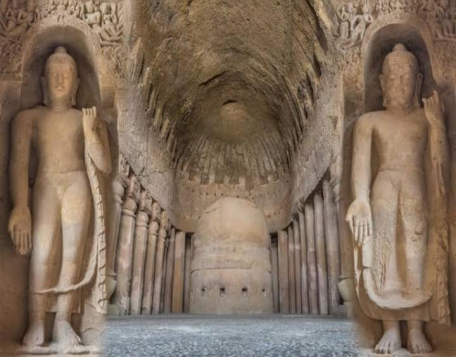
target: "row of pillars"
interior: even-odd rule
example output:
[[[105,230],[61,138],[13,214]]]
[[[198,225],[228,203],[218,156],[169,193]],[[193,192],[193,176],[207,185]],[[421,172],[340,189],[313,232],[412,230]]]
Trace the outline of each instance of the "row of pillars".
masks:
[[[322,315],[336,314],[342,302],[338,290],[338,283],[340,278],[341,264],[338,229],[337,208],[329,182],[325,180],[306,201],[302,208],[297,213],[287,230],[279,231],[277,235],[277,241],[272,241],[273,287],[275,311],[282,313]]]
[[[185,276],[190,270],[190,242],[186,238],[186,233],[178,230],[170,224],[167,212],[161,208],[158,203],[150,198],[146,190],[139,185],[135,174],[131,172],[126,180],[114,180],[113,185],[114,201],[111,205],[109,235],[111,244],[108,253],[108,287],[110,282],[115,284],[112,294],[110,309],[110,313],[116,315],[129,315],[171,313],[181,313],[188,309],[190,293],[189,280],[191,276]]]
[[[108,284],[108,292],[110,283],[117,281],[111,289],[111,297],[110,313],[116,315],[129,315],[189,312],[190,298],[190,269],[192,249],[190,235],[178,230],[170,224],[167,214],[139,183],[136,176],[129,168],[123,177],[113,181],[113,195],[109,213],[107,268]],[[338,285],[341,273],[341,252],[339,241],[337,204],[330,183],[325,179],[296,213],[290,226],[271,237],[271,253],[274,305],[275,313],[286,313],[322,315],[337,314],[342,301],[339,294]]]

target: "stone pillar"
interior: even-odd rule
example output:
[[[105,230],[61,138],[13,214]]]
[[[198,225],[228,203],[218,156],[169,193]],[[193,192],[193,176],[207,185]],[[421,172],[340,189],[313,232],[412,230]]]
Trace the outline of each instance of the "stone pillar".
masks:
[[[340,298],[338,289],[338,285],[340,276],[340,260],[339,239],[337,221],[337,211],[333,197],[332,190],[328,181],[326,179],[323,183],[324,209],[325,230],[328,270],[329,307],[331,315],[336,310],[339,305]]]
[[[287,231],[278,231],[278,262],[279,270],[278,268],[279,280],[279,303],[280,313],[290,313],[289,288],[288,250],[288,246]]]
[[[305,205],[305,224],[306,228],[307,248],[308,277],[309,304],[309,308],[310,314],[314,315],[318,315],[318,290],[317,286],[318,282],[317,279],[316,256],[315,238],[314,225],[314,213],[313,204],[307,202]]]
[[[141,194],[140,202],[137,215],[136,222],[134,245],[133,264],[132,286],[131,291],[130,313],[133,315],[139,315],[141,312],[141,307],[143,291],[144,273],[147,243],[147,230],[149,218],[145,210],[146,191],[144,189]]]
[[[326,254],[325,233],[324,226],[323,199],[320,192],[316,192],[314,195],[314,205],[315,227],[316,256],[317,266],[318,289],[319,305],[319,313],[322,315],[328,315],[329,312],[328,307],[328,288],[327,271]]]
[[[128,186],[122,209],[122,213],[119,234],[119,244],[117,256],[117,268],[116,272],[117,276],[117,286],[114,298],[114,303],[119,306],[121,315],[127,315],[129,311],[130,303],[131,270],[135,224],[135,214],[137,207],[133,194],[134,189],[136,182],[136,178],[135,174],[130,174]]]
[[[159,227],[159,221],[160,207],[156,201],[152,205],[152,212],[151,217],[149,222],[148,239],[146,255],[144,278],[144,284],[142,300],[141,314],[150,314],[152,307],[153,291],[155,272],[156,250]]]
[[[277,242],[271,242],[271,252],[272,274],[272,279],[273,297],[274,309],[274,313],[279,313],[280,309],[279,308],[279,288],[278,265],[278,249]]]
[[[171,313],[172,297],[173,282],[174,272],[175,245],[175,236],[176,234],[174,226],[171,230],[168,249],[166,263],[167,264],[166,271],[165,291],[164,300],[164,313],[168,314]]]
[[[112,196],[111,203],[108,207],[108,217],[107,226],[108,230],[107,241],[107,252],[106,256],[107,262],[106,276],[107,294],[108,301],[110,300],[115,291],[117,283],[116,278],[115,269],[120,223],[122,211],[122,205],[123,201],[122,198],[125,190],[121,182],[119,177],[115,177],[111,182]],[[119,314],[117,305],[109,305],[108,310],[108,314],[113,315],[117,315]]]
[[[165,289],[165,285],[167,273],[167,260],[169,245],[169,235],[165,240],[164,250],[163,255],[162,278],[161,287],[160,304],[159,313],[164,313],[164,305]],[[168,234],[172,231],[170,230],[169,230]]]
[[[293,227],[295,255],[294,259],[295,267],[295,281],[296,291],[295,289],[296,295],[296,311],[298,314],[302,314],[302,293],[301,288],[302,290],[301,283],[301,249],[299,231],[299,226],[298,221],[294,219],[293,222]]]
[[[294,236],[293,227],[291,224],[288,228],[288,258],[289,266],[288,264],[289,278],[289,291],[290,309],[290,313],[294,315],[297,311],[296,306],[296,291],[295,268],[295,255]]]
[[[193,249],[192,245],[193,239],[193,234],[190,239],[186,239],[185,248],[185,271],[184,276],[185,274],[184,281],[184,313],[190,313],[190,301],[191,285],[190,281],[191,277],[191,262]]]
[[[166,211],[163,211],[161,217],[160,228],[158,238],[156,257],[155,266],[155,272],[153,293],[152,310],[152,314],[159,314],[160,310],[160,302],[162,286],[163,271],[163,267],[165,244],[165,240],[167,235],[168,217]]]
[[[172,299],[172,313],[183,313],[184,288],[185,261],[185,256],[186,236],[185,232],[180,231],[176,233],[175,242],[174,270],[173,284]]]
[[[309,314],[308,282],[307,247],[304,212],[300,211],[298,213],[299,227],[301,250],[301,287],[302,291],[301,295],[302,299],[302,312],[305,314]]]

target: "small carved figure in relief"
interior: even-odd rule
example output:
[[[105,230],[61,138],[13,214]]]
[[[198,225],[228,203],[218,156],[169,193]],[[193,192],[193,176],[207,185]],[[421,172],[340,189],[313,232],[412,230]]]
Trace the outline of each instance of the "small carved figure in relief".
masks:
[[[363,40],[364,36],[366,30],[368,25],[374,21],[370,13],[369,6],[365,3],[362,8],[362,14],[356,15],[353,19],[350,27],[351,31],[350,40],[350,46],[354,46],[358,44]]]
[[[40,16],[34,0],[28,0],[26,3],[25,8],[19,8],[17,1],[13,1],[8,8],[8,3],[2,4],[0,14],[0,35],[1,35],[7,38],[11,41],[17,42],[21,42],[26,31],[35,23],[39,20]]]
[[[391,10],[390,3],[389,5],[389,0],[377,0],[375,7],[376,10],[378,14],[385,14],[390,12]]]
[[[445,8],[440,5],[447,5],[447,3],[434,0],[426,0],[421,2],[421,4],[417,10],[418,15],[422,18],[427,22],[428,22],[434,32],[434,36],[435,35],[439,37],[442,37],[441,25],[445,18]]]
[[[354,9],[353,4],[350,2],[341,6],[340,6],[337,13],[340,20],[338,37],[336,40],[336,47],[339,49],[343,49],[347,44],[350,37],[350,31],[351,23],[354,17]]]
[[[106,309],[105,286],[105,250],[103,202],[100,189],[100,173],[108,174],[112,170],[106,129],[97,115],[96,108],[78,110],[73,108],[79,83],[76,63],[63,47],[58,47],[55,52],[47,59],[42,80],[44,96],[44,105],[20,112],[12,122],[12,148],[10,166],[10,182],[13,205],[8,227],[16,250],[22,255],[31,254],[29,282],[29,325],[23,341],[25,345],[33,347],[45,345],[45,321],[47,312],[56,312],[53,333],[53,341],[67,346],[77,346],[82,342],[71,326],[72,314],[80,311],[79,295],[81,288],[95,281],[92,297],[94,308],[102,314]],[[38,164],[33,190],[32,210],[28,205],[29,159],[31,153],[37,154]],[[84,253],[89,240],[89,236],[93,237],[86,269],[83,269]]]
[[[363,4],[362,9],[362,13],[358,15],[358,10],[352,2],[348,2],[339,8],[338,13],[337,13],[340,20],[338,37],[336,41],[336,47],[342,50],[351,48],[361,43],[368,25],[373,22],[373,18],[371,14],[367,3]]]
[[[448,245],[446,176],[448,160],[443,108],[436,91],[430,99],[423,99],[424,109],[420,106],[420,91],[423,78],[416,57],[401,44],[397,44],[384,60],[380,80],[383,92],[385,110],[368,113],[358,119],[354,132],[352,174],[352,188],[354,199],[347,212],[347,219],[354,237],[355,262],[357,290],[360,305],[367,316],[382,321],[384,334],[374,349],[376,353],[392,353],[402,347],[399,323],[404,320],[407,324],[407,347],[410,352],[418,354],[432,351],[424,332],[424,322],[437,321],[443,324],[449,324],[450,315],[448,299],[447,275]],[[372,167],[371,153],[377,155],[378,167]],[[371,178],[371,171],[376,174]]]
[[[87,23],[87,24],[93,28],[97,28],[101,26],[101,13],[95,4],[92,0],[85,2],[84,7],[83,18]]]
[[[107,2],[102,4],[100,8],[102,14],[102,18],[103,30],[100,34],[102,40],[110,44],[114,44],[121,41],[122,37],[122,31],[118,27],[118,18],[116,14],[116,4]]]

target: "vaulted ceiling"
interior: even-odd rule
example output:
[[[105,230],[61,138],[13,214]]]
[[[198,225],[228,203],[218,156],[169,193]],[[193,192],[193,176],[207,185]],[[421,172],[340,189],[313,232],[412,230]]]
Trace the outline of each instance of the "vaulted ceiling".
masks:
[[[159,144],[167,154],[159,159],[150,153],[138,167],[149,165],[146,160],[167,161],[174,177],[195,182],[201,185],[231,185],[247,191],[276,182],[289,180],[293,156],[302,141],[313,115],[314,103],[320,90],[320,79],[325,62],[326,40],[315,12],[314,5],[308,0],[187,0],[139,1],[135,10],[139,17],[133,30],[134,35],[131,70],[133,83],[138,86],[132,97],[136,110],[132,121],[136,131],[147,132],[151,146]],[[134,141],[125,144],[135,146]]]

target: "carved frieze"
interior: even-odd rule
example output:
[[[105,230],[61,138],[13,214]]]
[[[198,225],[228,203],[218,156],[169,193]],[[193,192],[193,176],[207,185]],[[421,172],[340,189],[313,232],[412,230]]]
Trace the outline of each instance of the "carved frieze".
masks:
[[[339,58],[345,63],[350,63],[358,57],[360,53],[360,46],[363,40],[368,27],[374,22],[387,16],[391,18],[400,18],[406,13],[415,14],[428,24],[435,41],[449,41],[456,42],[456,8],[452,7],[448,1],[432,0],[377,0],[374,7],[370,8],[366,1],[350,1],[341,3],[337,6],[336,11],[338,23],[335,35],[335,48],[344,54]]]
[[[95,46],[100,47],[103,55],[104,63],[116,77],[121,78],[125,76],[125,65],[127,57],[127,51],[123,41],[124,29],[124,6],[123,2],[89,0],[85,1],[67,0],[46,0],[45,3],[32,0],[15,1],[3,0],[0,3],[0,73],[11,73],[15,74],[21,72],[21,61],[17,60],[21,57],[23,40],[28,31],[35,25],[46,19],[55,23],[62,23],[79,28],[81,23],[86,24],[97,40]]]

